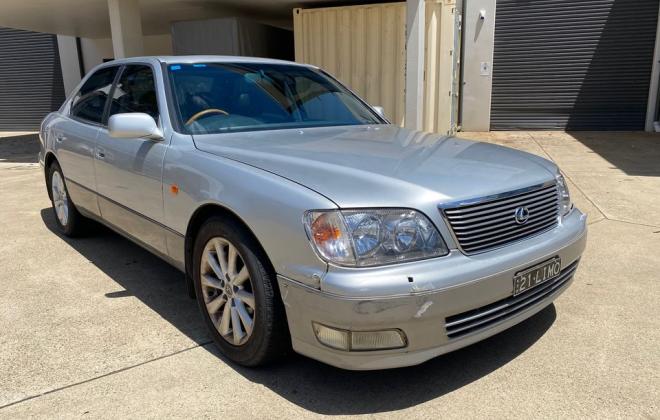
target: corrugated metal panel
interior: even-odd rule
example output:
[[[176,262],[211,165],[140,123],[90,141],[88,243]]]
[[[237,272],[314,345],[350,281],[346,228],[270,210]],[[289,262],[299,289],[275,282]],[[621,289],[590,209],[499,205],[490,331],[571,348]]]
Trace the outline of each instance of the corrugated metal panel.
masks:
[[[17,131],[38,129],[41,121],[47,113],[59,108],[65,98],[57,41],[55,35],[5,28],[0,28],[0,130]]]
[[[332,74],[371,104],[383,106],[388,120],[403,126],[405,110],[405,69],[406,53],[405,38],[406,8],[405,3],[385,3],[379,4],[311,9],[294,9],[294,30],[296,61],[317,65]],[[426,64],[424,128],[429,131],[447,132],[451,125],[451,103],[454,33],[454,0],[431,0],[426,2]]]
[[[402,124],[404,116],[405,26],[406,9],[404,3],[390,3],[368,5],[294,10],[294,30],[296,42],[296,60],[319,66],[336,77],[371,104],[383,106],[387,116],[393,123]]]
[[[508,0],[497,0],[491,118],[491,130],[524,129],[625,130],[642,130],[644,126],[658,14],[658,0]]]

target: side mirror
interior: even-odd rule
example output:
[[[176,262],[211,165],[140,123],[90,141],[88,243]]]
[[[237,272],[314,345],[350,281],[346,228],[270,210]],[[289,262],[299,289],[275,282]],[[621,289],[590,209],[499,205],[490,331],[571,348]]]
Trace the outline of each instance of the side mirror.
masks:
[[[383,118],[387,118],[385,116],[385,112],[383,107],[381,106],[372,106],[373,110],[380,116]]]
[[[145,113],[122,113],[113,115],[109,118],[108,125],[109,135],[114,138],[146,138],[159,141],[163,139],[163,133],[158,127],[154,119],[149,115]]]

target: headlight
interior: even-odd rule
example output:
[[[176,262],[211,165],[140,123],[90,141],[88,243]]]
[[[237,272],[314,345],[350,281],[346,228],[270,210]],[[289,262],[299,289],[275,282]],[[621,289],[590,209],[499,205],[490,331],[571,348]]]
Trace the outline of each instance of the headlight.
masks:
[[[414,210],[395,208],[391,209],[371,209],[312,211],[307,212],[305,216],[305,225],[309,238],[317,252],[326,261],[345,266],[370,266],[422,259],[446,255],[448,251],[446,244],[435,227],[426,216]]]
[[[570,196],[569,190],[565,180],[562,174],[558,171],[556,175],[556,181],[558,190],[559,200],[559,213],[561,217],[567,214],[571,211],[573,207]]]

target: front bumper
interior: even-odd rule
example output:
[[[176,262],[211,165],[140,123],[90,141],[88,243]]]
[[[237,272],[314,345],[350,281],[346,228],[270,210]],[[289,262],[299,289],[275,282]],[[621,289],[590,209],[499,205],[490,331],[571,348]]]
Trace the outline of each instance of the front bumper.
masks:
[[[327,273],[319,290],[282,276],[277,276],[286,311],[294,350],[304,355],[341,368],[357,370],[384,369],[418,364],[437,356],[466,346],[496,334],[528,318],[546,307],[571,284],[574,271],[586,245],[586,216],[576,209],[551,231],[492,252],[471,256],[467,256],[454,249],[447,257],[393,266],[369,269],[336,269]],[[344,330],[367,331],[398,329],[404,332],[407,338],[407,346],[401,349],[351,352],[329,348],[318,341],[312,328],[313,322]],[[512,297],[513,277],[517,272],[555,256],[561,257],[562,281],[550,286],[553,281],[538,286],[539,292],[522,304]],[[499,311],[500,317],[489,316],[458,333],[451,333],[451,325],[464,314],[472,321],[476,309],[490,310],[503,302],[513,302],[515,310]],[[545,285],[543,294],[539,291]]]

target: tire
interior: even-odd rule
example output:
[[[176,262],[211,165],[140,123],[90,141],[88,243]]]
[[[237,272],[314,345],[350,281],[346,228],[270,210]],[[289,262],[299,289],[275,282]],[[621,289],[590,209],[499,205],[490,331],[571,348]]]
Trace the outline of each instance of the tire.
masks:
[[[204,320],[216,345],[225,356],[234,362],[244,366],[260,366],[278,359],[288,353],[290,346],[290,340],[284,308],[277,287],[275,274],[265,254],[254,238],[245,230],[227,222],[224,218],[213,217],[204,223],[196,236],[193,254],[193,279],[197,301]],[[232,268],[231,258],[233,254],[235,261]]]
[[[65,235],[71,237],[79,236],[82,232],[84,217],[80,214],[71,200],[68,191],[62,171],[58,163],[54,161],[48,168],[47,185],[56,223],[60,231]]]

